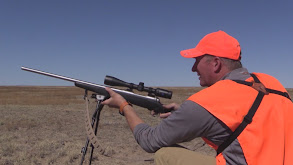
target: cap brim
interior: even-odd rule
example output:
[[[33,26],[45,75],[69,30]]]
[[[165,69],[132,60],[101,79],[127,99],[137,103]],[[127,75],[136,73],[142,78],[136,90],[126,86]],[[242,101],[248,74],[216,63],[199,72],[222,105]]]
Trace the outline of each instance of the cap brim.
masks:
[[[183,57],[188,58],[195,58],[203,55],[206,54],[200,51],[195,48],[191,48],[193,49],[182,50],[180,53]]]

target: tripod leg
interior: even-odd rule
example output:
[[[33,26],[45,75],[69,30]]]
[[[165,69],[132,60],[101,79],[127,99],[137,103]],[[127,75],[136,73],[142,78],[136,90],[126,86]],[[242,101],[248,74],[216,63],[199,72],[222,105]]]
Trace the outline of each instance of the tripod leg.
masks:
[[[81,151],[82,155],[82,159],[81,160],[80,165],[82,165],[86,154],[87,152],[88,147],[89,143],[90,142],[88,138],[87,139],[85,145],[82,149]],[[98,113],[97,112],[98,109],[97,108],[92,117],[92,121],[91,125],[93,128],[95,121],[96,117]]]
[[[98,126],[100,117],[100,113],[103,107],[103,105],[99,104],[103,101],[98,101],[96,110],[97,114],[95,120],[96,121],[95,132],[94,131],[95,135],[97,135]],[[91,165],[92,158],[93,156],[94,147],[95,146],[91,145],[91,151],[89,165]]]
[[[82,148],[81,153],[83,154],[81,160],[80,165],[82,165],[84,161],[85,156],[87,151],[87,148],[89,143],[89,139],[87,139],[85,146]]]
[[[95,95],[95,96],[97,100],[97,105],[94,113],[92,117],[91,127],[93,128],[96,121],[96,123],[95,132],[94,132],[96,136],[97,132],[98,126],[99,121],[100,113],[103,107],[104,106],[100,103],[104,100],[105,97],[101,95]],[[81,153],[83,154],[82,157],[80,164],[81,165],[82,165],[87,151],[88,146],[90,142],[88,138],[87,139],[85,146],[82,148]],[[91,144],[92,149],[91,152],[89,163],[90,165],[91,163],[92,157],[94,146]],[[85,93],[85,99],[87,96],[87,90]]]

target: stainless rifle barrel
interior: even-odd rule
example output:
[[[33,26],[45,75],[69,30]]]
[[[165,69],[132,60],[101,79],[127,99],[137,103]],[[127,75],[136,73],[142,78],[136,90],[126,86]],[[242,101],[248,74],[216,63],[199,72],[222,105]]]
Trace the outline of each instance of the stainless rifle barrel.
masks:
[[[98,86],[99,86],[99,85],[84,81],[78,80],[79,79],[74,79],[72,78],[59,75],[46,72],[37,70],[35,69],[25,67],[21,67],[21,69],[27,71],[43,75],[52,77],[68,81],[74,82],[78,82],[91,85]]]

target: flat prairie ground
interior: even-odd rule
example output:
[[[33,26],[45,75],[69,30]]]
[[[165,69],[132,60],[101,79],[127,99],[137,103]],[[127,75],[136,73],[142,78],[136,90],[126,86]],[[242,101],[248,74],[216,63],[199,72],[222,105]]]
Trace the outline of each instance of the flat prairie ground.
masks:
[[[83,98],[84,92],[82,89],[75,87],[45,87],[13,86],[0,86],[0,164],[8,165],[31,164],[43,165],[44,164],[80,164],[82,156],[81,151],[85,144],[87,138],[85,128],[85,123],[84,119],[85,107]],[[97,136],[101,147],[106,151],[102,154],[94,149],[93,155],[92,164],[109,165],[119,164],[120,165],[145,165],[154,164],[153,159],[153,154],[144,152],[134,139],[124,117],[120,115],[116,109],[112,109],[105,106],[101,112]],[[203,88],[185,87],[168,87],[167,89],[173,91],[173,96],[171,100],[165,99],[160,99],[163,104],[174,102],[181,103],[191,95]],[[192,141],[180,144],[190,149],[198,151],[208,155],[215,155],[215,152],[211,149],[199,138]],[[156,125],[162,120],[158,117],[151,116],[149,111],[140,107],[134,106],[139,116],[147,123],[151,125]],[[92,114],[96,106],[95,99],[90,99],[90,108]],[[89,164],[90,146],[85,158],[84,164]],[[291,96],[293,96],[293,89],[288,89]]]

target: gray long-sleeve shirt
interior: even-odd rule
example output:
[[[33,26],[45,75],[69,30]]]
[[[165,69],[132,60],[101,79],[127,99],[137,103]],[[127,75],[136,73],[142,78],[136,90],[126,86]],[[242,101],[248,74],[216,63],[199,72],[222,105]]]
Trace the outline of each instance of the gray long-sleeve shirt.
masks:
[[[145,123],[137,125],[134,130],[134,136],[139,145],[147,152],[155,152],[160,148],[174,145],[174,144],[192,140],[197,137],[204,137],[215,144],[218,145],[222,144],[224,141],[231,133],[230,129],[224,124],[216,118],[205,109],[196,103],[192,101],[187,100],[181,105],[179,109],[175,111],[167,118],[162,120],[160,124],[155,127],[151,127]],[[223,153],[224,156],[228,165],[237,164],[247,164],[244,157],[241,147],[237,139],[231,144],[231,145],[227,147]],[[245,68],[240,68],[235,70],[234,70],[223,77],[222,80],[230,79],[231,80],[245,80],[251,76]]]

